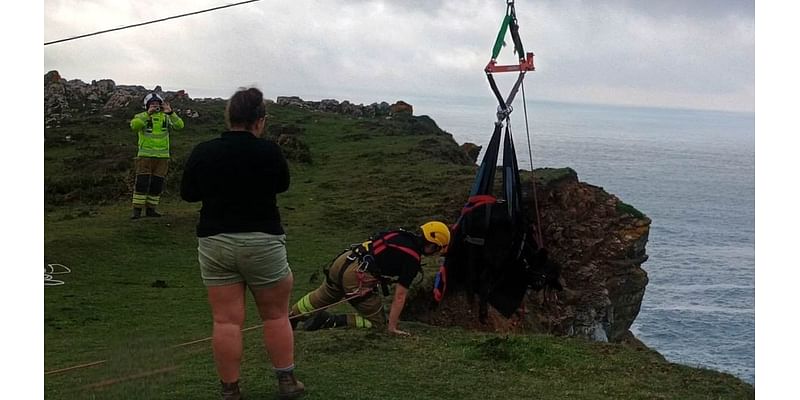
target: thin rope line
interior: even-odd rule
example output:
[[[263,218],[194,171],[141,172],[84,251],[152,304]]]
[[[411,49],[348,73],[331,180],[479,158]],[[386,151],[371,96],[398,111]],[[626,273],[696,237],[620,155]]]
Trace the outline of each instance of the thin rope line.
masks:
[[[135,374],[112,379],[108,379],[81,387],[81,389],[96,389],[117,384],[123,382],[131,380],[139,379],[147,377],[158,374],[162,374],[174,371],[178,369],[177,365],[153,370],[147,371]]]
[[[543,248],[544,246],[541,229],[541,221],[536,190],[536,179],[532,153],[532,149],[528,118],[524,80],[522,83],[523,105],[528,146],[532,180],[532,187],[536,217],[536,222],[537,224],[536,229],[539,248]]]
[[[343,299],[337,302],[302,313],[289,317],[289,321],[290,320],[309,314],[324,310],[335,306],[364,295],[366,293],[358,293],[352,296],[343,298]],[[208,337],[196,340],[175,345],[171,346],[171,348],[175,348],[182,347],[207,341],[212,339],[214,337]],[[259,328],[263,326],[263,322],[262,324],[257,325],[242,329],[241,332],[245,332]]]
[[[45,46],[49,45],[73,40],[106,33],[126,29],[150,24],[183,17],[207,12],[254,2],[261,1],[259,0],[248,0],[237,3],[225,5],[203,10],[178,15],[145,22],[121,27],[99,31],[97,32],[57,40],[43,43]]]
[[[301,316],[313,313],[327,309],[359,297],[366,295],[369,291],[355,293],[353,296],[348,296],[337,302],[321,307],[309,311],[304,313],[297,314],[288,318],[291,320]],[[109,360],[101,360],[92,362],[50,371],[45,371],[45,375],[49,375],[53,374],[66,372],[74,370],[104,364]],[[204,342],[212,339],[212,337],[208,337],[206,338],[200,339],[187,342],[171,346],[170,348],[177,348]],[[242,329],[241,332],[244,332],[256,329],[262,327],[264,323],[257,325]]]

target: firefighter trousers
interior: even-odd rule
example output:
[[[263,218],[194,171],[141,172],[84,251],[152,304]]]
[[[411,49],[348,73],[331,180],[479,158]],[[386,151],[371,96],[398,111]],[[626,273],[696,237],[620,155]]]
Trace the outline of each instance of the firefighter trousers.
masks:
[[[362,295],[349,300],[350,305],[357,310],[359,314],[347,314],[347,327],[385,328],[387,324],[382,299],[378,291],[379,280],[370,274],[358,271],[359,263],[358,259],[352,260],[347,257],[353,257],[353,251],[346,251],[337,257],[326,271],[325,281],[315,290],[302,297],[298,302],[293,305],[290,316],[298,320],[303,321],[311,317],[314,310],[330,305],[356,293],[366,293]]]
[[[165,179],[168,169],[169,159],[165,158],[139,157],[135,159],[135,177],[133,197],[132,200],[133,208],[156,208],[160,201],[160,196],[163,190]]]

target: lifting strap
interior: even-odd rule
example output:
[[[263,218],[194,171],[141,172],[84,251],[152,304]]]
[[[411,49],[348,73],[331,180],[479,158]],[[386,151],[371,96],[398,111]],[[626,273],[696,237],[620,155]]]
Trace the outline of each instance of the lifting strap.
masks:
[[[533,53],[525,53],[520,36],[513,0],[507,0],[506,14],[502,23],[493,47],[491,59],[485,68],[485,72],[491,88],[498,102],[497,118],[492,136],[470,192],[470,197],[478,195],[491,195],[494,183],[495,170],[500,148],[500,135],[505,133],[503,143],[503,183],[502,194],[507,202],[507,209],[512,221],[518,221],[522,214],[521,182],[515,148],[510,125],[510,114],[513,110],[511,106],[519,89],[523,84],[523,80],[527,71],[534,71]],[[518,57],[518,65],[497,65],[496,59],[502,49],[507,30],[510,32],[514,46],[514,51]],[[494,72],[514,72],[519,72],[517,79],[507,97],[503,98],[493,77]],[[531,159],[531,168],[533,163]]]
[[[505,199],[507,206],[506,210],[513,224],[520,223],[523,219],[521,185],[519,170],[510,124],[510,115],[513,110],[511,106],[518,91],[522,86],[524,102],[524,77],[527,72],[535,70],[533,52],[525,53],[519,34],[519,27],[515,13],[514,0],[506,0],[506,12],[492,50],[491,58],[484,70],[491,89],[498,103],[497,116],[492,135],[470,190],[468,201],[463,208],[457,222],[451,226],[451,231],[456,232],[463,218],[475,208],[497,202],[497,198],[492,194],[497,162],[499,156],[501,136],[505,134],[503,141],[502,195]],[[504,38],[509,30],[515,47],[514,51],[518,57],[518,65],[498,65],[496,60],[504,45]],[[505,72],[520,72],[507,97],[502,96],[492,74]],[[434,282],[434,297],[437,302],[441,301],[445,291],[447,279],[446,268],[442,264]],[[466,238],[472,244],[482,245],[483,238]],[[535,230],[539,233],[538,204],[535,205],[537,218]],[[525,107],[525,120],[527,129],[527,108]],[[487,212],[487,224],[490,217],[490,208]],[[532,194],[536,203],[535,186]],[[533,172],[533,162],[531,158],[531,169]],[[538,245],[543,245],[540,238]]]

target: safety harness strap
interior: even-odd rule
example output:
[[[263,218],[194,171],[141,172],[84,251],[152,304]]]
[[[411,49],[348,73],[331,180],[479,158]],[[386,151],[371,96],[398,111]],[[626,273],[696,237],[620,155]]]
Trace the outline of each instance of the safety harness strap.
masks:
[[[412,256],[418,263],[421,258],[420,254],[416,251],[408,247],[390,243],[387,241],[395,237],[400,234],[397,232],[392,232],[378,239],[372,241],[372,254],[376,256],[381,253],[385,250],[390,247],[401,251]]]

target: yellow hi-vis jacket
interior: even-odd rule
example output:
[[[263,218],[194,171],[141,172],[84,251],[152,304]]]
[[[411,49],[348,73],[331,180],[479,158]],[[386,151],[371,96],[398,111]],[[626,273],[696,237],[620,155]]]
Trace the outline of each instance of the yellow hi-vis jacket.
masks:
[[[136,114],[130,123],[131,130],[138,134],[138,157],[169,158],[169,134],[171,130],[182,130],[185,124],[175,111],[170,115],[165,114],[162,110],[151,115],[146,112]]]

